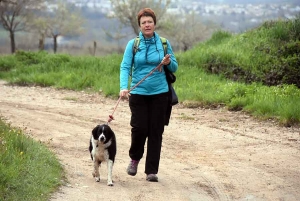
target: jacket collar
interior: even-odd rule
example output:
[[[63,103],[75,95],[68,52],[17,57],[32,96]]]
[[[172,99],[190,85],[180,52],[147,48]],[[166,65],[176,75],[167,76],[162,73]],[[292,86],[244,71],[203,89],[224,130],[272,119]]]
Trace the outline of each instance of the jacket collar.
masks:
[[[160,37],[158,35],[155,31],[154,34],[151,38],[145,38],[143,34],[142,33],[141,31],[139,34],[139,38],[142,40],[146,41],[148,43],[155,43],[155,41],[158,40],[156,39]]]

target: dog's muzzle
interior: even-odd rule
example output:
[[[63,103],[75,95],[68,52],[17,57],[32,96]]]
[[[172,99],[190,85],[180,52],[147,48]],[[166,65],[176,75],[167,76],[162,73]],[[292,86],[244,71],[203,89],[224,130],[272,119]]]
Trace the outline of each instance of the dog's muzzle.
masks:
[[[99,137],[99,141],[102,142],[104,142],[106,139],[104,135],[100,135]]]

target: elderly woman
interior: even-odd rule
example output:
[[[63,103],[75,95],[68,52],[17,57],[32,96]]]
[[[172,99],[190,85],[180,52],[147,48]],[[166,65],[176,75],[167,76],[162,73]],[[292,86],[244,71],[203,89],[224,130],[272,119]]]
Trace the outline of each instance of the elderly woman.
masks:
[[[129,97],[129,105],[131,112],[131,145],[129,150],[130,162],[126,172],[134,177],[137,173],[138,164],[144,153],[144,146],[147,139],[147,152],[145,164],[146,181],[158,182],[157,172],[158,173],[160,159],[162,140],[166,118],[168,118],[166,114],[169,99],[168,94],[169,89],[164,70],[160,71],[155,71],[129,93],[128,86],[129,77],[132,68],[132,78],[130,86],[132,88],[162,62],[172,72],[177,71],[178,65],[169,41],[167,41],[167,51],[168,57],[165,58],[163,46],[159,35],[155,32],[156,18],[154,11],[149,8],[144,8],[138,13],[137,18],[140,29],[139,37],[140,41],[139,46],[135,54],[133,54],[134,39],[130,40],[126,47],[120,69],[120,91],[119,95],[122,97]]]

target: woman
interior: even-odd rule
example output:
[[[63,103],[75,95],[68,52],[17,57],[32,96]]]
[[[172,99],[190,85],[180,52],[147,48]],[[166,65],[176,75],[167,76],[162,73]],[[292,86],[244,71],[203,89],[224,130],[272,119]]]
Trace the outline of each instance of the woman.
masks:
[[[128,86],[128,80],[132,70],[132,78],[130,88],[134,86],[146,76],[156,67],[162,62],[172,72],[177,71],[178,65],[170,44],[167,40],[168,47],[167,52],[171,56],[165,58],[163,46],[161,42],[160,37],[155,31],[156,21],[155,13],[149,8],[145,8],[140,11],[137,16],[138,24],[140,28],[139,36],[140,40],[139,46],[133,58],[133,49],[134,39],[130,40],[127,45],[124,54],[120,69],[120,91],[119,95],[122,97],[129,97],[129,104],[131,112],[131,119],[130,123],[132,127],[131,132],[131,146],[129,152],[131,160],[127,169],[128,175],[136,176],[138,164],[144,153],[144,146],[147,138],[147,152],[145,165],[146,181],[158,182],[157,172],[158,173],[161,149],[162,141],[162,135],[164,131],[166,112],[168,105],[168,86],[164,71],[155,71],[129,93]]]

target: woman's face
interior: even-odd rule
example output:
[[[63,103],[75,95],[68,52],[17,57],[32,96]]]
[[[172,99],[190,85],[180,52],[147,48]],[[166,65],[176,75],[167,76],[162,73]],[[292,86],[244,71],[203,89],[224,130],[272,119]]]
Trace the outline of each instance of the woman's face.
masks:
[[[153,18],[149,16],[142,16],[140,19],[140,29],[143,34],[145,38],[150,38],[152,37],[155,30],[155,26]]]

